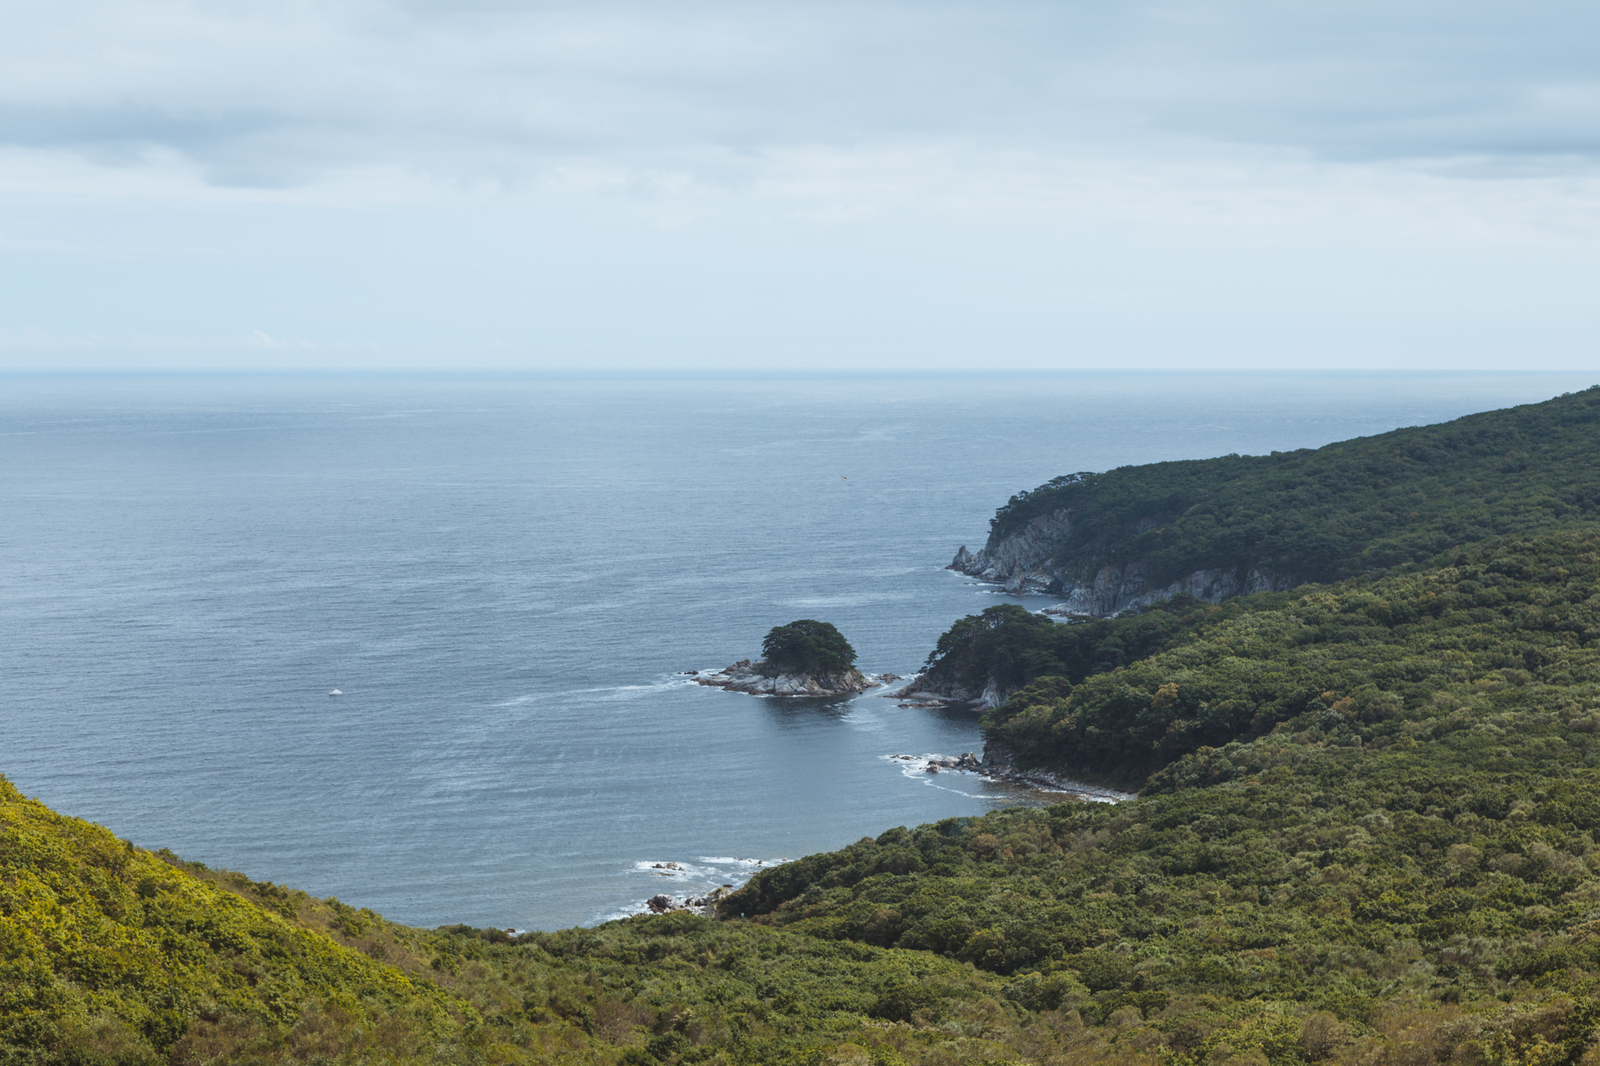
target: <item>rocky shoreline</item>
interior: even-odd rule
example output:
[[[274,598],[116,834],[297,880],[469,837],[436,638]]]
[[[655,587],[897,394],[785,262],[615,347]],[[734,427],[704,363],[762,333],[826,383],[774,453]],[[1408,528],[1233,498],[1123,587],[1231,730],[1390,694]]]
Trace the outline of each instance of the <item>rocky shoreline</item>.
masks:
[[[1068,794],[1079,800],[1089,802],[1120,803],[1136,798],[1137,794],[1084,783],[1043,770],[1018,770],[1008,764],[993,764],[984,768],[983,775],[986,779],[1005,782],[1041,791]]]
[[[1277,573],[1259,565],[1242,571],[1219,568],[1198,569],[1165,585],[1151,585],[1141,561],[1102,565],[1091,574],[1054,560],[1072,530],[1071,515],[1064,511],[1035,518],[1022,529],[997,539],[993,534],[984,548],[975,554],[962,544],[947,568],[999,586],[1009,595],[1039,594],[1061,596],[1063,602],[1044,608],[1042,613],[1072,620],[1109,618],[1164,602],[1182,594],[1213,603],[1239,594],[1288,590],[1301,582],[1294,575]]]
[[[946,706],[982,710],[998,707],[1009,694],[992,683],[981,691],[955,687],[924,688],[918,687],[926,683],[926,673],[919,673],[910,679],[908,684],[896,692],[884,694],[884,698],[894,698],[902,701],[899,706],[908,707],[932,708]]]
[[[720,670],[689,670],[682,673],[698,684],[757,695],[804,697],[832,697],[853,695],[900,680],[902,676],[891,673],[868,675],[854,668],[840,675],[766,674],[761,663],[743,659]]]
[[[955,770],[982,773],[983,766],[975,753],[968,752],[958,757],[940,757],[928,758],[923,772],[932,773]],[[890,758],[895,761],[910,762],[923,761],[923,756],[897,755]]]
[[[695,914],[708,917],[716,917],[716,906],[733,891],[733,885],[723,885],[706,894],[676,897],[660,893],[645,902],[646,909],[637,913],[643,914],[662,914],[678,912]]]
[[[1099,786],[1094,786],[1043,770],[1019,770],[1008,759],[995,757],[986,749],[982,760],[972,751],[957,757],[930,757],[906,755],[891,756],[892,760],[902,762],[924,762],[923,771],[932,774],[944,772],[974,772],[987,781],[1012,784],[1040,791],[1065,794],[1082,801],[1118,803],[1135,798],[1136,794]]]

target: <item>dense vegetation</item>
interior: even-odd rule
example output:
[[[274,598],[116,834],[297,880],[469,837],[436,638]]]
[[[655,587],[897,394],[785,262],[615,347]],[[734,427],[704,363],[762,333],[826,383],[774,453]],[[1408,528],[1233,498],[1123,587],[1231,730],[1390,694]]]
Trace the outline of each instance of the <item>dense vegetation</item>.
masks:
[[[246,1047],[296,1024],[308,1008],[367,1023],[380,1018],[409,1041],[450,1041],[460,1035],[462,1018],[440,989],[336,944],[325,935],[288,919],[296,908],[288,892],[274,897],[275,907],[262,907],[115,837],[100,827],[60,816],[22,797],[0,777],[0,1047],[27,1048],[46,1061],[51,1051],[95,1052],[115,1061],[138,1061],[180,1047],[205,1047],[218,1039]],[[336,922],[358,931],[376,917],[332,902]]]
[[[1256,567],[1302,582],[1329,582],[1403,564],[1425,561],[1456,545],[1600,517],[1600,392],[1600,386],[1553,400],[1329,445],[1321,449],[1124,467],[1100,474],[1072,474],[1013,497],[992,520],[992,533],[1003,537],[1042,515],[1071,510],[1074,528],[1051,565],[1055,571],[1090,579],[1102,566],[1139,562],[1150,588],[1160,587],[1203,568],[1247,573]]]
[[[1179,1062],[1417,1061],[1576,1062],[1592,1044],[1600,1014],[1600,536],[1592,531],[1488,544],[1438,570],[1238,602],[1164,652],[1081,682],[1042,682],[993,716],[1000,737],[1085,768],[1098,764],[1126,783],[1155,768],[1139,800],[1116,807],[1072,803],[900,830],[766,872],[728,900],[733,913],[816,936],[931,951],[1009,978],[1003,996],[1115,1030],[1114,1045]]]
[[[844,674],[852,668],[856,658],[854,650],[833,624],[807,619],[803,619],[770,629],[762,644],[763,668],[769,675],[786,674],[820,677],[834,677]]]
[[[1197,749],[1262,736],[1284,721],[1309,714],[1362,722],[1380,721],[1466,684],[1532,686],[1553,682],[1569,695],[1573,714],[1600,678],[1600,554],[1593,533],[1488,544],[1458,553],[1447,568],[1336,587],[1252,597],[1210,610],[1218,620],[1190,628],[1157,654],[1073,685],[1061,677],[1038,680],[988,715],[985,734],[1031,763],[1043,763],[1139,785],[1148,774]]]
[[[1078,557],[1089,573],[1103,563],[1141,560],[1153,587],[1206,566],[1245,572],[1261,565],[1309,582],[1409,571],[1436,564],[1458,549],[1510,531],[1534,532],[1583,527],[1600,517],[1600,390],[1599,386],[1554,401],[1292,453],[1121,468],[1104,475],[1071,475],[1014,498],[998,512],[993,526],[1001,536],[1040,514],[1073,510],[1074,536],[1056,563]],[[1268,594],[1216,608],[1184,596],[1114,618],[1061,626],[1009,604],[961,619],[941,637],[926,664],[920,689],[956,698],[973,698],[987,690],[1003,698],[1040,679],[1062,678],[1072,684],[1149,656],[1203,625],[1279,601]],[[1054,679],[1016,704],[1001,719],[1029,717],[1061,687]],[[1101,773],[1143,775],[1148,760],[1123,753]],[[1511,449],[1512,459],[1495,466],[1496,449]],[[993,734],[1008,743],[1019,726]]]
[[[1001,995],[1001,978],[935,955],[841,942],[681,913],[631,919],[595,929],[521,935],[458,926],[429,931],[397,926],[366,910],[136,848],[98,826],[58,815],[0,778],[0,1064],[152,1066],[159,1063],[422,1062],[475,1064],[710,1063],[951,1063],[1014,1059],[1017,1046],[1055,1048],[1069,1035],[1030,1031],[1032,1018]]]
[[[959,620],[941,637],[925,663],[918,687],[931,691],[980,693],[989,686],[1007,694],[1045,676],[1064,678],[1073,682],[1136,661],[1168,645],[1183,633],[1218,614],[1214,606],[1185,595],[1123,617],[1062,625],[1015,604],[1000,604]]]

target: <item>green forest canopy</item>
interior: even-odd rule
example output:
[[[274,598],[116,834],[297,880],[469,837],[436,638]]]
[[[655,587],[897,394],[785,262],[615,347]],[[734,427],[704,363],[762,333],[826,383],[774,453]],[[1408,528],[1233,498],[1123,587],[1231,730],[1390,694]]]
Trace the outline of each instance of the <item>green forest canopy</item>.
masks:
[[[1071,474],[1010,498],[990,522],[993,535],[1004,537],[1036,517],[1069,509],[1074,527],[1052,563],[1059,570],[1090,579],[1103,565],[1139,562],[1151,587],[1161,587],[1203,568],[1247,572],[1258,567],[1300,582],[1328,582],[1409,563],[1420,563],[1460,544],[1597,518],[1600,505],[1600,386],[1540,403],[1478,414],[1437,425],[1402,429],[1310,450],[1129,466],[1098,474]]]
[[[787,673],[820,677],[834,677],[843,674],[852,668],[856,658],[855,650],[832,624],[809,619],[803,619],[772,628],[763,640],[762,649],[764,667],[769,674]]]
[[[1067,1003],[1083,1022],[1119,1030],[1114,1044],[1177,1062],[1213,1062],[1254,1048],[1265,1062],[1575,1062],[1592,1046],[1600,1005],[1600,531],[1489,543],[1436,570],[1240,601],[1163,652],[1082,681],[1043,681],[991,715],[989,732],[1049,765],[1076,767],[1143,788],[1139,799],[1119,806],[1072,803],[902,829],[762,873],[729,900],[728,909],[749,919],[829,939],[931,951],[1007,977],[1009,994],[1040,1008]],[[1394,1044],[1392,1022],[1405,1015],[1411,1050]]]
[[[1155,584],[1203,565],[1252,566],[1274,558],[1307,581],[1357,574],[1374,575],[1433,565],[1457,550],[1511,529],[1524,532],[1593,526],[1600,491],[1600,386],[1556,400],[1284,455],[1244,457],[1123,468],[1102,476],[1074,475],[1015,498],[998,512],[996,530],[1011,529],[1037,514],[1069,505],[1078,509],[1075,544],[1097,543],[1100,560],[1142,558],[1157,567]],[[1139,660],[1183,639],[1197,626],[1280,601],[1269,594],[1212,605],[1185,595],[1120,617],[1060,625],[1008,603],[959,620],[939,640],[925,665],[929,690],[981,692],[992,685],[1005,695],[1046,677],[1073,683]],[[1201,498],[1166,525],[1140,530],[1142,521],[1193,497]],[[1539,446],[1498,463],[1493,457],[1519,443]],[[990,734],[1008,744],[1021,739],[1017,726]],[[1373,544],[1410,545],[1404,552],[1374,555]],[[1278,533],[1266,538],[1259,518],[1270,511]],[[1355,474],[1362,469],[1378,478],[1365,488]],[[1020,702],[994,720],[998,723],[1020,714]],[[1267,551],[1262,545],[1299,544],[1299,548]],[[1397,500],[1409,500],[1410,512],[1393,511]],[[1282,563],[1300,552],[1314,562]],[[1045,697],[1033,692],[1030,706]]]

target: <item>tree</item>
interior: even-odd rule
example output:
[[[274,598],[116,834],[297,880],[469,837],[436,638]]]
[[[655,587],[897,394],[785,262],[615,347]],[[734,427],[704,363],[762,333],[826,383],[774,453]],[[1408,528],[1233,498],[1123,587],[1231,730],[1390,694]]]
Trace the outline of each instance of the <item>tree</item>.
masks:
[[[803,619],[771,629],[763,640],[762,649],[766,674],[770,676],[782,673],[816,676],[837,676],[851,670],[857,653],[832,624],[808,619]]]

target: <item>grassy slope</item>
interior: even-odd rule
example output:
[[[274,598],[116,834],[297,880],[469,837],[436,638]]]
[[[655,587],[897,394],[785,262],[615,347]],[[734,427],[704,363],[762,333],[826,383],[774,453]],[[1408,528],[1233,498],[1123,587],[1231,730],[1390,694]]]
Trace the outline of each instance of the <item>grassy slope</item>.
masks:
[[[1143,465],[1053,482],[1014,498],[997,512],[992,529],[1001,536],[1039,515],[1072,509],[1076,528],[1055,563],[1083,577],[1092,577],[1101,565],[1140,561],[1153,588],[1203,568],[1266,569],[1304,581],[1332,582],[1377,569],[1426,560],[1455,545],[1595,518],[1600,509],[1600,387],[1548,401],[1296,452]]]

